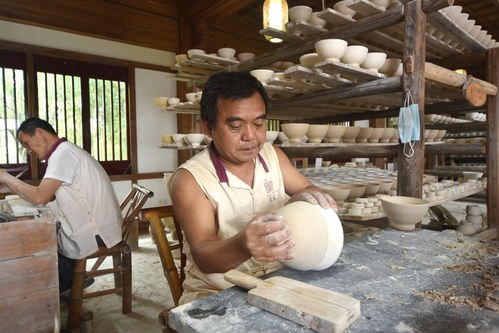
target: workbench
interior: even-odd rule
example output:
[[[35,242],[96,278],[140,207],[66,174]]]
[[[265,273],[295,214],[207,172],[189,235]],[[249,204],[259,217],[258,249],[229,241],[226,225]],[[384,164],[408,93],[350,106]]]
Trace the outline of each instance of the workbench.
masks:
[[[486,293],[499,294],[494,289],[494,284],[499,284],[499,259],[497,242],[481,242],[465,237],[452,230],[440,232],[418,229],[412,232],[401,232],[388,228],[345,244],[341,256],[333,266],[325,270],[301,272],[288,268],[284,268],[267,276],[280,275],[351,296],[361,301],[361,317],[351,325],[348,331],[352,333],[363,332],[499,332],[499,315],[496,302],[486,301]],[[246,332],[312,332],[304,327],[248,304],[246,300],[247,292],[240,287],[232,287],[210,296],[175,308],[169,313],[169,326],[177,332]]]

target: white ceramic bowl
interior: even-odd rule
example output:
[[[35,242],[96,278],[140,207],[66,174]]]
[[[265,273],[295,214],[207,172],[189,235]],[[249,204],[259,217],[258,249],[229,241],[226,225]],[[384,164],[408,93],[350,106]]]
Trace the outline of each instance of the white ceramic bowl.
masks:
[[[348,44],[347,41],[340,39],[325,39],[315,42],[315,49],[317,53],[322,59],[329,60],[334,60],[338,61],[344,54]]]
[[[274,74],[274,72],[273,70],[265,69],[257,69],[250,71],[250,74],[259,80],[259,81],[264,83],[269,81],[273,78]]]
[[[171,135],[174,141],[177,146],[184,146],[186,145],[185,140],[184,141],[186,135],[184,134],[176,133]]]
[[[255,54],[250,52],[242,52],[237,55],[237,58],[241,61],[246,61],[251,59],[255,57]]]
[[[172,97],[168,99],[168,105],[172,106],[176,105],[180,103],[180,99],[176,97]]]
[[[329,125],[323,124],[310,124],[310,125],[306,133],[307,138],[308,136],[308,141],[311,143],[320,143],[325,136],[328,130]]]
[[[304,201],[295,201],[280,208],[277,212],[280,215],[286,220],[292,232],[292,238],[296,245],[292,249],[294,259],[282,262],[291,268],[304,271],[309,270],[323,270],[334,264],[340,255],[343,248],[343,229],[340,221],[335,212],[331,209],[324,209],[318,205],[313,205]]]
[[[188,101],[193,103],[196,102],[196,93],[194,92],[190,93],[186,93],[185,95],[187,100]]]
[[[358,136],[360,131],[360,127],[351,126],[347,126],[345,129],[345,131],[342,137],[342,141],[345,143],[354,143],[356,140],[357,136]]]
[[[396,229],[404,231],[415,230],[415,225],[421,221],[428,211],[429,207],[429,201],[413,197],[399,196],[381,196],[382,207],[389,220],[390,226]]]
[[[353,18],[354,15],[355,17],[356,11],[348,7],[347,4],[352,1],[346,0],[342,0],[344,1],[340,1],[335,4],[334,3],[333,9],[347,16],[348,17]]]
[[[394,76],[398,69],[401,64],[401,59],[399,58],[387,58],[384,62],[384,63],[379,70],[379,71],[387,76]]]
[[[346,127],[344,126],[330,125],[326,134],[326,138],[329,143],[338,143],[340,142],[343,135],[345,133]]]
[[[378,6],[386,9],[391,3],[391,0],[372,0],[370,1]]]
[[[291,143],[301,143],[303,138],[307,132],[310,125],[307,123],[288,123],[284,124],[281,124],[281,128],[284,133]]]
[[[309,53],[301,56],[300,56],[299,60],[301,65],[305,67],[312,68],[314,68],[315,64],[323,60],[322,59],[317,53]]]
[[[369,52],[366,57],[364,61],[361,63],[361,67],[368,70],[373,72],[378,73],[378,70],[384,65],[387,55],[386,53],[380,52]]]
[[[161,138],[162,145],[163,144],[169,144],[173,143],[173,137],[169,134],[164,134],[160,136]]]
[[[229,59],[234,57],[236,53],[236,50],[232,48],[224,47],[226,48],[221,48],[217,50],[218,55],[223,58]]]
[[[176,56],[175,54],[175,59],[177,64],[181,64],[183,61],[188,59],[188,55],[186,54],[177,54]]]
[[[188,57],[191,58],[192,58],[193,55],[198,54],[206,54],[206,52],[204,50],[200,49],[189,49],[187,52]]]
[[[289,8],[288,13],[290,22],[294,22],[301,20],[308,21],[312,13],[312,8],[308,6],[298,5],[300,6],[296,6]]]
[[[266,142],[274,143],[273,142],[275,141],[279,134],[279,131],[266,131]]]
[[[341,62],[351,65],[355,67],[359,67],[360,65],[365,59],[367,55],[368,51],[367,47],[360,45],[350,45],[352,46],[347,46],[344,54],[341,59]]]
[[[320,12],[313,12],[308,20],[308,22],[312,24],[321,28],[323,28],[326,24],[327,22],[323,19],[318,16],[319,13],[320,15]]]
[[[197,133],[187,133],[184,140],[193,147],[199,147],[205,138],[205,134]]]
[[[285,143],[289,142],[289,138],[283,133],[285,132],[279,132],[277,137],[279,141],[279,142],[284,143]]]

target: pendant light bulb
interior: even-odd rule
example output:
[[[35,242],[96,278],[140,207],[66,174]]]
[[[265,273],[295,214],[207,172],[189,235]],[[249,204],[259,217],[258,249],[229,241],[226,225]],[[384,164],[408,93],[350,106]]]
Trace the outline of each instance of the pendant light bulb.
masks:
[[[288,21],[288,6],[286,0],[265,0],[263,7],[263,28],[266,29],[271,28],[285,32],[285,25]],[[283,41],[281,39],[270,36],[265,35],[266,39],[273,43],[278,43]]]

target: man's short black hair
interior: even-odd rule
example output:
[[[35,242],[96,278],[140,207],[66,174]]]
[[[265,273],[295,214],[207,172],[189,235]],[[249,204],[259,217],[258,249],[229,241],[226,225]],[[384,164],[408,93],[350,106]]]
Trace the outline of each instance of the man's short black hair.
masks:
[[[19,137],[20,132],[26,133],[30,136],[34,135],[37,128],[43,129],[44,130],[54,135],[58,135],[57,134],[53,127],[46,121],[42,119],[35,117],[31,118],[29,118],[22,122],[17,131],[17,137]]]
[[[201,119],[206,121],[210,129],[214,127],[218,110],[217,105],[218,99],[221,98],[231,100],[237,100],[249,98],[255,93],[259,93],[263,100],[265,105],[265,112],[268,113],[269,103],[269,98],[262,84],[253,76],[246,72],[230,72],[229,71],[213,73],[209,78],[203,90],[200,104],[201,106]]]

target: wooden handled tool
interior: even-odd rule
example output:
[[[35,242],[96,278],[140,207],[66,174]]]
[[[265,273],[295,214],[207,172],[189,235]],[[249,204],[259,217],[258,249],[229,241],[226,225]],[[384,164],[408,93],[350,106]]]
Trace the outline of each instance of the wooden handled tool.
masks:
[[[248,290],[248,303],[255,306],[319,332],[344,332],[354,321],[360,317],[360,302],[352,297],[287,278],[278,276],[263,280],[235,270],[231,270],[224,274],[224,279]]]

